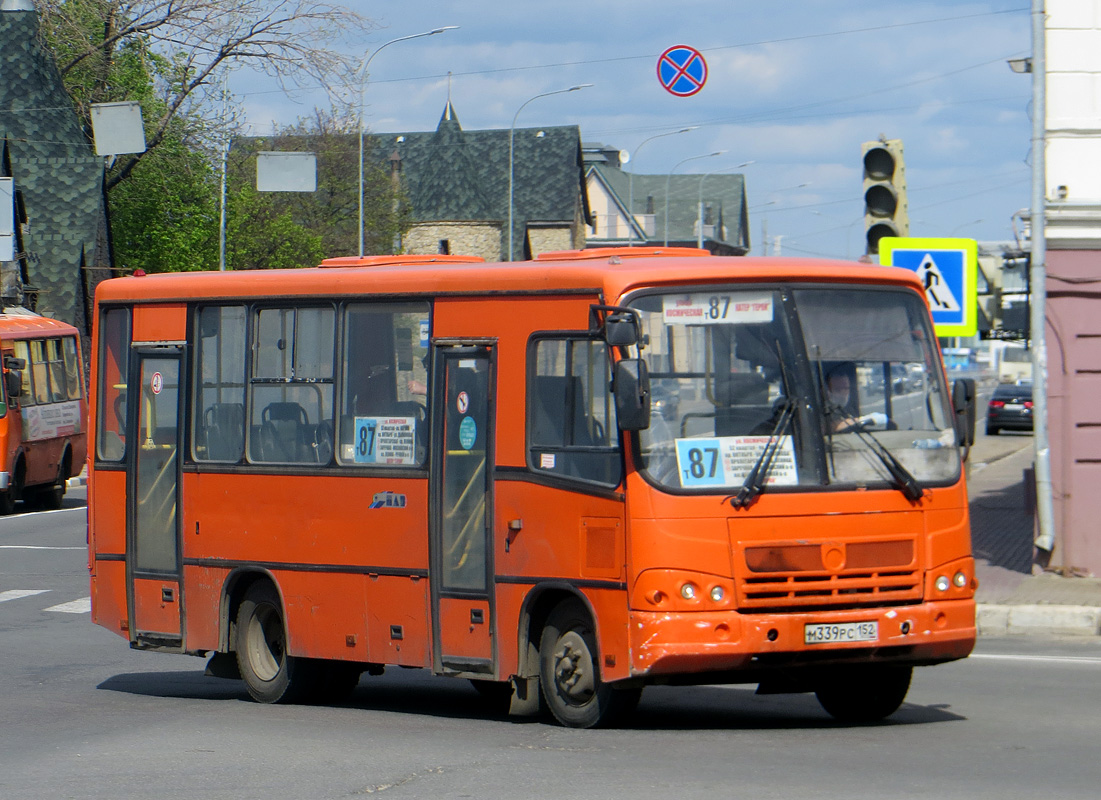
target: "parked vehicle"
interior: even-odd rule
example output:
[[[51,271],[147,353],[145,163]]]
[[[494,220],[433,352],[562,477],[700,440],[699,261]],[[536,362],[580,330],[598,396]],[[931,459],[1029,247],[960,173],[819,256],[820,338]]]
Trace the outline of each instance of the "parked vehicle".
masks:
[[[1033,431],[1033,421],[1032,382],[1021,381],[1013,384],[1000,384],[996,387],[988,404],[986,431],[986,435],[996,435],[1003,429]]]

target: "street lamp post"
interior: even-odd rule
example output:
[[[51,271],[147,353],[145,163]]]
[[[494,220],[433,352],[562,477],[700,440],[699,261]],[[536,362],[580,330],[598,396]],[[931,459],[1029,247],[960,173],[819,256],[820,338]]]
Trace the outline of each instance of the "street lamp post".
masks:
[[[508,252],[505,260],[513,261],[513,224],[514,202],[514,133],[517,118],[524,107],[535,100],[543,97],[558,94],[571,92],[594,86],[590,83],[586,83],[548,92],[538,94],[525,101],[517,110],[513,118],[509,134],[509,183],[508,212]]]
[[[628,174],[629,183],[628,202],[627,212],[630,219],[629,225],[628,246],[633,246],[634,236],[634,224],[635,220],[633,208],[633,176],[635,170],[633,166],[632,169]],[[696,130],[700,126],[689,126],[679,130],[655,135],[643,140],[635,149],[634,159],[637,166],[637,155],[644,145],[655,139],[667,136],[676,135]]]
[[[671,178],[676,169],[687,162],[700,159],[719,156],[726,153],[726,150],[720,150],[707,154],[694,156],[683,159],[675,164],[671,171],[668,173],[665,190],[664,234],[664,246],[668,246],[668,242],[669,222],[668,218],[669,212],[669,195]]]
[[[372,60],[379,52],[388,46],[400,42],[433,35],[457,28],[460,26],[445,26],[416,34],[399,37],[386,42],[381,45],[366,58],[360,70],[359,112],[358,117],[359,139],[359,187],[358,218],[359,242],[358,253],[360,257],[364,257],[364,97],[369,67]]]
[[[699,186],[698,209],[698,226],[697,247],[703,250],[703,199],[702,190],[705,179],[711,175],[743,168],[756,162],[751,160],[726,169],[718,170],[703,175],[700,179]]]

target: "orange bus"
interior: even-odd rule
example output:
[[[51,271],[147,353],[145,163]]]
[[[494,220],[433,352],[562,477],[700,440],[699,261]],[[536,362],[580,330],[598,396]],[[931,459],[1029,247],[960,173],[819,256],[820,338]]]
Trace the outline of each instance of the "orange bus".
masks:
[[[97,287],[92,385],[95,450],[89,474],[89,539],[93,619],[141,648],[209,657],[208,673],[241,679],[261,703],[336,698],[391,664],[464,678],[517,715],[548,710],[567,727],[607,724],[634,706],[645,684],[751,682],[762,692],[815,692],[827,712],[845,720],[876,720],[897,710],[909,689],[912,668],[966,657],[975,642],[974,573],[962,459],[974,426],[966,384],[950,393],[920,282],[906,270],[827,261],[712,257],[703,250],[633,248],[552,253],[531,262],[489,264],[456,256],[340,258],[303,270],[145,275],[104,281]]]
[[[0,384],[0,514],[11,514],[19,500],[35,503],[44,508],[59,508],[70,477],[80,474],[86,459],[86,409],[79,334],[76,328],[55,319],[9,308],[0,313],[0,348],[4,377]]]

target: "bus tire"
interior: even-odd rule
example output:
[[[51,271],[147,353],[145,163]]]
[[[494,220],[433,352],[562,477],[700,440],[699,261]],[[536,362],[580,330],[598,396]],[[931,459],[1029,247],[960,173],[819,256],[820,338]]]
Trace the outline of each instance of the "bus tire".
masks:
[[[64,460],[59,466],[58,473],[53,484],[36,490],[35,497],[39,506],[44,509],[51,510],[56,510],[61,508],[67,485],[68,465]]]
[[[289,656],[286,651],[287,638],[280,598],[272,585],[264,580],[248,587],[239,609],[236,626],[236,653],[239,670],[251,697],[260,703],[293,703],[305,697],[311,687],[309,660]]]
[[[24,472],[25,468],[21,457],[14,471],[11,476],[11,481],[7,490],[0,493],[0,515],[9,515],[13,513],[15,509],[16,502],[22,499],[22,486],[24,478]]]
[[[834,672],[816,691],[816,696],[823,709],[838,721],[849,723],[869,723],[881,720],[898,710],[907,695],[912,676],[912,667],[876,666],[872,667],[855,667]]]
[[[573,599],[560,603],[551,613],[543,630],[539,646],[540,680],[544,700],[554,717],[565,727],[588,728],[612,724],[634,709],[641,694],[641,689],[615,689],[600,679],[596,656],[597,652],[595,636],[589,614],[580,601]]]

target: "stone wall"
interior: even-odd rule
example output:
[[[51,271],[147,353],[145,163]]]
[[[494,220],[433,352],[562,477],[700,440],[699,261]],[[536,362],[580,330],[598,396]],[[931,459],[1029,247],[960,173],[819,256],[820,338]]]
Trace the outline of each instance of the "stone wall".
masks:
[[[529,228],[528,237],[533,257],[543,252],[577,249],[575,243],[575,230],[565,226],[561,227],[547,227]]]
[[[440,240],[448,240],[451,254],[479,256],[490,262],[500,261],[503,253],[501,227],[500,223],[484,222],[434,222],[414,225],[403,237],[403,249],[405,253],[419,255],[438,254]]]

